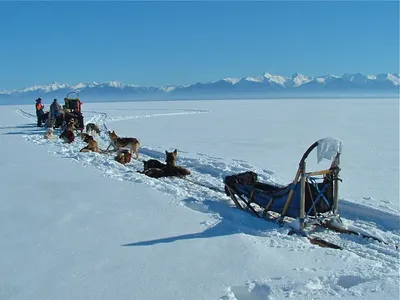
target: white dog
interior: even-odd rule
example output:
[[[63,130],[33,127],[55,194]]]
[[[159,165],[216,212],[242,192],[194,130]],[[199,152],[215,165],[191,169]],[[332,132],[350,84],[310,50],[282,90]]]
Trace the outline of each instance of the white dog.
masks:
[[[54,139],[55,137],[54,133],[52,128],[49,128],[44,135],[44,138],[50,140],[50,139]]]

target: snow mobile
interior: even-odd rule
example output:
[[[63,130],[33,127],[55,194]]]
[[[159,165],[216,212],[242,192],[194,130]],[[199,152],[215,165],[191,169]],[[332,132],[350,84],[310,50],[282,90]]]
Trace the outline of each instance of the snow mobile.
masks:
[[[338,210],[338,191],[339,189],[340,155],[342,151],[342,144],[339,139],[331,138],[324,138],[315,142],[306,150],[301,159],[295,176],[293,182],[285,186],[280,186],[272,184],[264,183],[258,181],[257,174],[251,171],[227,176],[224,178],[225,190],[226,195],[230,197],[238,208],[242,210],[248,209],[257,217],[264,218],[271,214],[278,214],[277,220],[282,224],[286,216],[298,220],[298,226],[300,231],[310,224],[320,223],[326,221],[332,221],[339,217]],[[317,147],[318,164],[323,158],[331,160],[331,165],[329,169],[310,172],[306,172],[306,160],[309,155]]]
[[[80,101],[78,93],[74,92],[71,92],[67,94],[66,98],[64,98],[63,113],[56,118],[55,123],[55,128],[59,128],[61,127],[63,122],[64,122],[68,123],[71,119],[75,119],[77,125],[77,129],[81,131],[81,133],[84,129],[84,120],[83,115],[81,109],[82,102]],[[75,93],[76,97],[73,98],[68,96]]]

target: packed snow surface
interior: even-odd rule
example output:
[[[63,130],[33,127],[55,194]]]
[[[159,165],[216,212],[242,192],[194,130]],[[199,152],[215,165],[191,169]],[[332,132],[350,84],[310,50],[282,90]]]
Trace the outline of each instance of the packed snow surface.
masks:
[[[42,138],[46,129],[35,127],[34,100],[31,106],[0,106],[0,186],[2,190],[0,216],[0,238],[2,258],[0,262],[0,299],[172,299],[258,300],[263,299],[399,299],[399,250],[394,247],[400,243],[399,216],[399,105],[398,99],[282,100],[250,101],[196,101],[83,104],[85,123],[96,122],[103,131],[96,139],[103,150],[109,145],[104,129],[115,130],[119,136],[139,138],[142,145],[139,160],[123,166],[113,160],[113,155],[78,152],[85,144],[78,137],[72,145]],[[288,234],[288,228],[253,217],[250,213],[238,210],[229,198],[221,192],[225,176],[250,170],[258,173],[261,181],[285,185],[293,180],[301,157],[308,147],[320,138],[338,138],[342,143],[340,197],[339,208],[344,226],[379,237],[389,245],[361,237],[324,231],[318,233],[320,237],[342,246],[343,250],[323,248],[310,244],[306,238]],[[176,178],[152,179],[135,172],[143,169],[143,160],[151,158],[164,160],[165,151],[178,150],[178,164],[191,170],[190,181]],[[306,161],[308,171],[328,168],[330,161],[323,159],[318,165],[315,150]],[[47,110],[51,99],[44,99]]]

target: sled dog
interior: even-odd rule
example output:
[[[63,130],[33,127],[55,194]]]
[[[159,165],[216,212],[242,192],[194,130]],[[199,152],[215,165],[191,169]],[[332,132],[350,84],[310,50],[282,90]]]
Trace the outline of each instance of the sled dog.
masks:
[[[120,163],[125,165],[131,161],[131,154],[129,150],[125,149],[120,151],[119,152],[114,158],[114,160]]]
[[[135,153],[136,155],[136,159],[138,159],[139,155],[139,151],[140,143],[138,139],[134,138],[124,138],[118,137],[114,130],[112,132],[108,130],[108,134],[110,139],[110,144],[106,150],[107,151],[112,145],[115,149],[120,150],[124,148],[128,148],[129,149],[131,154]]]
[[[77,135],[79,135],[83,141],[86,141],[84,140],[92,135],[90,135],[89,134],[82,132],[81,132]]]
[[[162,168],[166,167],[166,164],[159,161],[155,159],[149,159],[151,160],[143,161],[144,167],[144,171],[151,168]]]
[[[59,137],[59,138],[64,140],[64,142],[68,143],[72,143],[75,139],[75,135],[72,129],[68,128],[64,130]]]
[[[100,130],[98,126],[99,125],[97,125],[93,123],[88,123],[86,126],[86,133],[93,135],[95,133],[99,135],[100,134]]]
[[[79,151],[82,152],[90,152],[88,151],[97,152],[98,154],[99,150],[98,145],[96,141],[95,141],[91,135],[86,135],[83,141],[87,143],[87,146],[86,146]]]
[[[157,162],[159,163],[161,167],[154,167],[146,169],[143,171],[137,171],[140,173],[150,177],[157,178],[166,177],[170,177],[174,176],[181,177],[186,176],[191,174],[191,172],[187,169],[181,166],[176,166],[177,154],[177,149],[176,149],[172,152],[165,151],[166,155],[166,164],[163,168],[161,165],[164,165],[160,162]],[[155,161],[153,160],[152,164],[156,165],[158,164],[153,162]]]
[[[72,131],[77,130],[77,122],[76,120],[72,118],[72,119],[69,120],[67,125],[67,129]]]
[[[52,128],[48,128],[48,129],[44,135],[44,138],[50,140],[55,138],[54,132]]]

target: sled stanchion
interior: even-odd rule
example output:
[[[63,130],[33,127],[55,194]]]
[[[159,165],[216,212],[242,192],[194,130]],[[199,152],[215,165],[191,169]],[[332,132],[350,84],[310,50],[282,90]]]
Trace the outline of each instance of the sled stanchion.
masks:
[[[250,202],[247,202],[242,196],[238,195],[239,198],[244,202],[245,202],[246,206],[254,213],[257,218],[260,218],[259,214],[255,211],[255,210],[250,204]]]
[[[338,213],[338,191],[339,185],[338,170],[340,163],[340,153],[337,153],[337,154],[334,160],[333,165],[335,169],[334,173],[333,174],[334,178],[333,187],[333,197],[334,201],[333,206],[333,212],[336,216]]]
[[[239,199],[243,201],[246,205],[254,214],[257,218],[261,218],[257,211],[250,205],[251,203],[251,199],[250,201],[246,201],[242,196],[235,193],[235,192],[230,186],[226,184],[226,188],[227,188],[231,198],[234,202],[237,207],[242,210],[244,209],[243,207],[236,198],[236,194],[239,197]]]
[[[283,210],[279,219],[279,223],[282,223],[286,214],[292,199],[293,198],[295,186],[298,181],[299,178],[301,173],[301,168],[299,164],[299,167],[295,177],[292,183],[292,185]]]
[[[234,202],[237,207],[241,210],[243,210],[243,208],[236,198],[235,195],[234,191],[227,185],[225,185],[229,193],[231,198]]]
[[[316,141],[306,150],[301,159],[299,163],[298,171],[297,172],[295,178],[292,183],[292,187],[289,194],[279,220],[279,223],[282,223],[284,218],[291,203],[292,199],[294,195],[294,191],[296,184],[297,184],[301,174],[304,173],[303,167],[306,159],[313,149],[317,147],[320,141]]]
[[[301,194],[300,199],[300,229],[303,229],[304,227],[305,213],[305,184],[306,176],[305,172],[306,164],[304,160],[302,163],[301,182],[301,186],[300,190]]]
[[[262,215],[263,217],[266,216],[266,215],[270,209],[271,206],[274,200],[274,198],[272,198],[265,207],[264,210],[263,214]]]

